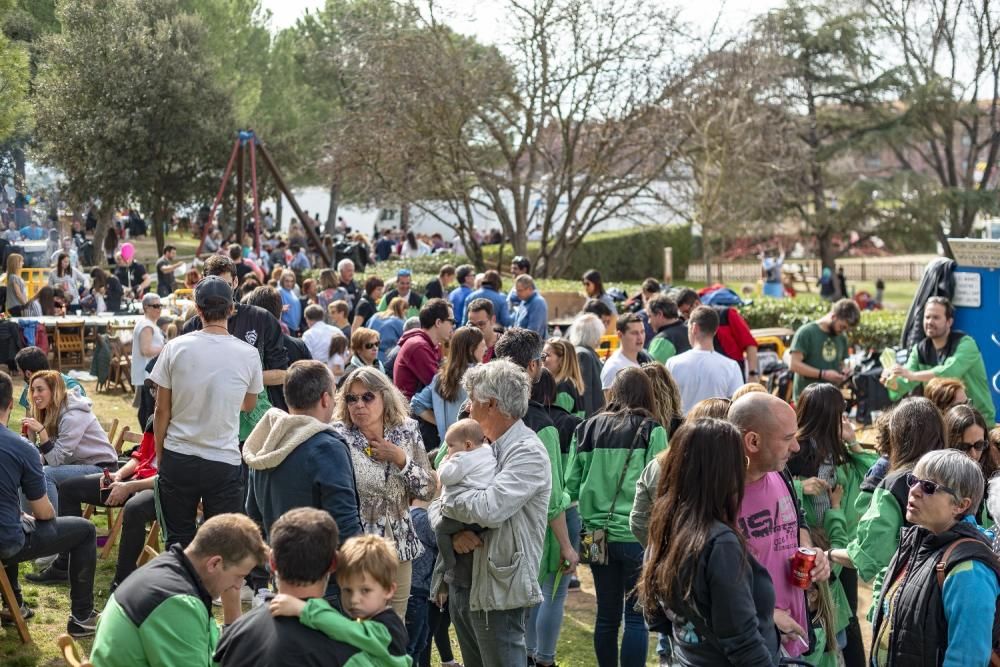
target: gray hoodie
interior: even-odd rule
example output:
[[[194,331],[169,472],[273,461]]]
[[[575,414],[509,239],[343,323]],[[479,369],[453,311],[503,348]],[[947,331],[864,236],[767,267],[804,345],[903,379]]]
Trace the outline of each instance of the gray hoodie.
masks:
[[[58,426],[58,436],[44,444],[40,448],[46,464],[51,466],[72,465],[93,465],[114,464],[117,460],[117,455],[106,434],[92,410],[92,401],[88,398],[78,395],[74,390],[66,393],[66,403],[60,415]]]

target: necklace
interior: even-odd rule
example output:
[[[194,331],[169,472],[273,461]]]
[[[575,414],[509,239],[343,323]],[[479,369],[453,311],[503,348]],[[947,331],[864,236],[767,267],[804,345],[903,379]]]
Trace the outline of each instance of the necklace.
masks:
[[[228,328],[221,325],[211,324],[213,325],[206,325],[203,327],[203,331],[207,331],[209,329],[213,328],[222,330],[227,336],[229,333]]]

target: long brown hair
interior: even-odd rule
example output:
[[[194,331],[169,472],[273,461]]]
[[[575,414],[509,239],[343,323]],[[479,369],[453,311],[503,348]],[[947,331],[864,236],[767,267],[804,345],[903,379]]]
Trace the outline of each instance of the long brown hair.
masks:
[[[640,602],[647,613],[655,612],[661,601],[670,608],[684,611],[693,609],[692,591],[700,557],[708,539],[713,523],[720,522],[730,527],[745,548],[745,539],[736,526],[745,486],[744,451],[739,431],[730,423],[721,419],[704,418],[683,424],[671,439],[671,445],[664,462],[650,519],[647,556],[637,587]],[[706,616],[709,610],[696,610]],[[724,599],[717,604],[729,604]]]
[[[628,367],[619,371],[615,377],[609,392],[609,401],[605,412],[615,414],[624,417],[631,413],[651,417],[655,416],[655,403],[652,383],[639,367]]]
[[[559,359],[559,369],[554,375],[554,379],[557,385],[565,380],[569,381],[580,394],[584,394],[585,388],[575,348],[569,341],[563,338],[551,338],[546,341]]]
[[[947,447],[956,449],[962,443],[965,430],[973,426],[978,426],[982,428],[987,446],[980,456],[979,463],[986,481],[990,480],[998,468],[993,449],[990,443],[989,432],[985,419],[979,411],[969,405],[956,405],[947,411],[945,415],[945,421],[948,437]]]
[[[682,416],[682,405],[679,388],[669,372],[663,364],[654,361],[645,363],[641,367],[642,371],[651,381],[653,388],[653,395],[655,407],[654,415],[657,420],[669,434],[673,421]]]
[[[50,438],[54,439],[58,437],[58,427],[61,410],[66,400],[66,386],[59,371],[46,370],[37,372],[31,376],[29,387],[37,381],[44,381],[51,393],[51,400],[48,407],[39,410],[31,400],[31,409],[32,417],[42,424]]]
[[[438,388],[438,392],[444,400],[451,401],[455,399],[461,384],[461,380],[469,366],[477,363],[475,356],[475,350],[484,339],[483,334],[478,328],[466,325],[457,329],[452,336],[449,347],[447,358],[440,372]]]
[[[849,462],[849,455],[842,438],[842,420],[846,406],[841,390],[830,383],[814,383],[804,389],[797,402],[796,413],[798,426],[797,439],[800,443],[806,443],[794,457],[799,459],[807,477],[816,476],[821,464],[829,458],[835,467]]]
[[[889,449],[890,471],[913,468],[917,461],[927,452],[943,448],[947,440],[943,418],[939,410],[929,399],[921,397],[909,397],[900,402],[892,411],[889,424]]]

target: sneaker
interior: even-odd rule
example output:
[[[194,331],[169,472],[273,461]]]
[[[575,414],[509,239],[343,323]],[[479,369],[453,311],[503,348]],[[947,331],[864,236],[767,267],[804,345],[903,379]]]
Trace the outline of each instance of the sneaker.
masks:
[[[96,611],[92,611],[90,615],[85,620],[79,620],[75,617],[71,615],[67,624],[67,633],[71,636],[75,638],[91,636],[96,633],[97,624],[100,616]]]
[[[14,621],[11,609],[5,608],[0,611],[0,622],[5,623],[13,623]],[[22,617],[26,620],[32,618],[35,614],[34,610],[26,605],[24,602],[20,606],[20,610]]]
[[[58,558],[58,554],[54,554],[52,555],[38,558],[34,560],[34,564],[37,570],[41,571],[47,568],[54,563],[57,558]]]
[[[67,571],[58,569],[52,564],[40,572],[34,573],[27,573],[24,578],[28,581],[39,584],[43,584],[63,582],[67,582],[69,579]]]

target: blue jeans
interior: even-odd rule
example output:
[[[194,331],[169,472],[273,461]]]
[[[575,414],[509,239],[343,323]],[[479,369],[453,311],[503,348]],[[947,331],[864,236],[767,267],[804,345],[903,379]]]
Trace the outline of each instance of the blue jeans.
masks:
[[[85,464],[71,464],[69,465],[52,466],[48,465],[44,466],[45,482],[47,495],[54,508],[58,508],[58,485],[66,480],[93,474],[102,473],[103,468],[97,465]],[[115,471],[115,464],[109,464],[109,469]]]
[[[571,576],[566,574],[560,578],[558,589],[553,591],[556,575],[548,574],[541,583],[543,602],[530,610],[527,623],[525,640],[528,655],[534,656],[535,661],[550,665],[555,662],[556,650],[562,622],[564,605]],[[579,549],[581,523],[578,508],[574,506],[566,509],[566,520],[570,540],[575,549]]]
[[[455,584],[449,587],[449,602],[451,617],[461,649],[462,660],[465,667],[516,667],[526,663],[524,632],[527,609],[523,608],[500,611],[470,611],[470,589]]]
[[[608,546],[609,560],[608,565],[591,565],[597,600],[597,609],[594,634],[594,646],[598,667],[641,667],[645,666],[648,644],[648,630],[641,612],[635,610],[636,596],[633,591],[640,575],[643,561],[643,547],[637,542],[610,542]],[[624,631],[619,654],[618,633],[624,617]]]
[[[414,660],[414,665],[418,665],[421,656],[430,641],[428,617],[430,603],[426,594],[419,593],[415,594],[411,593],[407,607],[405,623],[409,641],[407,648],[407,654]]]

